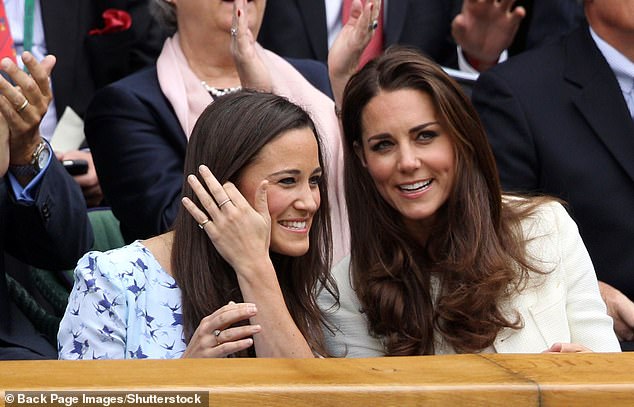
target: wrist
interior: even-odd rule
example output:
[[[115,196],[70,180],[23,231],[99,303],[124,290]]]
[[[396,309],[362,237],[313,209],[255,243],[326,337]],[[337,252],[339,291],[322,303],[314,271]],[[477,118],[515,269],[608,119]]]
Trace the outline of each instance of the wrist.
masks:
[[[33,159],[33,157],[43,140],[40,136],[34,138],[28,142],[19,143],[11,143],[9,147],[13,147],[10,151],[10,166],[16,166],[27,165],[31,163]]]
[[[466,61],[476,70],[480,72],[484,71],[496,65],[499,59],[499,57],[493,60],[488,60],[476,58],[470,55],[465,52],[463,52]]]

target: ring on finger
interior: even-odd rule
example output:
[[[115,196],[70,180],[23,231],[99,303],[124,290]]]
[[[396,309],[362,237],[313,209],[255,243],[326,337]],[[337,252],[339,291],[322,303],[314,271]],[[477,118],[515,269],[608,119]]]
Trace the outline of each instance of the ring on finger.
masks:
[[[222,332],[221,330],[217,329],[216,328],[213,332],[213,333],[216,338],[217,345],[220,345],[222,343],[219,339],[219,337]]]
[[[228,198],[226,199],[220,203],[218,204],[218,208],[220,209],[226,204],[230,202],[232,202],[230,198]]]
[[[198,224],[198,227],[203,230],[204,230],[205,225],[210,222],[210,219],[206,218],[208,219],[206,219],[202,222]]]
[[[29,104],[28,99],[25,98],[22,104],[16,108],[16,111],[19,113],[26,109]]]
[[[233,37],[236,37],[238,33],[238,28],[236,27],[231,27],[230,31],[230,35]]]
[[[374,19],[368,26],[368,30],[371,32],[375,31],[378,27],[378,20]]]

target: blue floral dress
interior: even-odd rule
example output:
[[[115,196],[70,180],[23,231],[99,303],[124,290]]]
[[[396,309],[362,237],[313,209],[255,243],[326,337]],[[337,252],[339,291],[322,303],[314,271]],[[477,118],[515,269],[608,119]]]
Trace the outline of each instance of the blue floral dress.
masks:
[[[127,246],[106,252],[89,252],[80,259],[74,273],[75,279],[67,308],[58,332],[58,350],[60,359],[107,359],[180,358],[186,347],[182,327],[181,292],[175,281],[160,265],[148,249],[138,241]]]

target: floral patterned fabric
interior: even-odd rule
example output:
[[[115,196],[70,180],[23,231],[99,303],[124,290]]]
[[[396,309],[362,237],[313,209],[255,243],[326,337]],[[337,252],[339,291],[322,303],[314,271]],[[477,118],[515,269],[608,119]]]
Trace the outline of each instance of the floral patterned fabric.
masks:
[[[80,259],[75,270],[75,280],[67,308],[58,332],[58,350],[60,359],[107,359],[180,358],[186,347],[182,326],[181,292],[175,281],[160,265],[148,249],[138,241],[127,246],[106,252],[89,252]]]

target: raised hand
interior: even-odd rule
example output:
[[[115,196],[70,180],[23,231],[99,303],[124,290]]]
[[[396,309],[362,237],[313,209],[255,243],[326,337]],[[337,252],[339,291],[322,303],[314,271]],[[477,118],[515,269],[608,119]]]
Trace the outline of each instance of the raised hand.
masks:
[[[257,208],[253,208],[238,190],[233,183],[227,182],[222,186],[207,167],[202,164],[199,169],[200,176],[210,192],[209,194],[196,176],[191,175],[186,179],[203,206],[204,212],[199,208],[188,198],[183,198],[183,205],[206,233],[218,251],[237,273],[248,273],[262,264],[263,260],[270,260],[268,252],[270,240],[271,222],[266,197],[267,181],[263,181],[257,189],[255,203]]]
[[[31,155],[40,141],[39,126],[52,98],[52,94],[49,77],[56,61],[54,56],[49,55],[39,62],[28,52],[22,53],[22,59],[30,74],[23,71],[7,57],[0,61],[0,69],[6,72],[14,82],[15,86],[10,83],[4,78],[0,78],[0,111],[9,128],[10,136],[10,164],[15,165],[24,165],[30,161]]]
[[[272,91],[272,80],[269,71],[260,57],[256,47],[256,40],[248,25],[247,7],[246,6],[247,0],[235,0],[233,7],[233,16],[231,32],[231,50],[240,79],[242,87],[252,89],[269,92]]]
[[[367,0],[364,5],[360,0],[354,0],[351,6],[350,17],[338,35],[329,51],[328,60],[328,68],[336,106],[341,106],[343,91],[349,79],[357,70],[362,53],[370,41],[376,28],[373,23],[379,16],[381,0]]]
[[[527,13],[523,7],[512,7],[516,0],[465,0],[460,14],[456,16],[452,23],[452,34],[457,44],[461,46],[467,60],[478,70],[482,71],[496,64],[502,52],[510,46],[517,32],[520,23]]]
[[[255,305],[250,303],[239,303],[229,302],[229,303],[208,316],[202,319],[191,339],[182,357],[187,358],[203,358],[224,357],[248,348],[253,345],[252,336],[260,332],[262,328],[258,325],[247,325],[232,327],[231,326],[241,321],[247,320],[257,315],[257,309]]]

